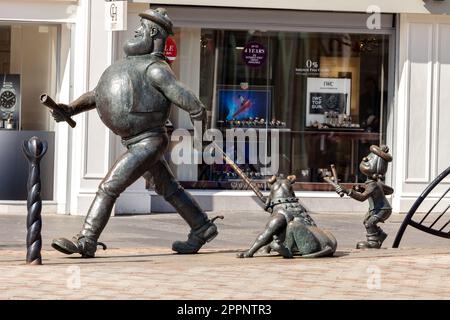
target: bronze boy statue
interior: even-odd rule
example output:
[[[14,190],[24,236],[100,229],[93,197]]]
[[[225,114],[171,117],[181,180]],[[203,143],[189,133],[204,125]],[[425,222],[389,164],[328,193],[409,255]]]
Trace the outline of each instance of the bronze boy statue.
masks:
[[[370,248],[380,248],[387,235],[377,224],[386,221],[391,214],[392,209],[385,196],[393,193],[393,189],[383,183],[388,164],[392,161],[392,157],[389,153],[389,148],[384,145],[380,146],[372,145],[370,148],[371,153],[362,159],[359,167],[361,172],[368,177],[363,187],[363,191],[358,191],[358,188],[346,189],[339,185],[335,186],[336,192],[340,194],[344,193],[356,200],[361,201],[369,200],[369,210],[364,219],[364,225],[367,231],[367,241],[358,242],[356,247],[357,249]]]
[[[163,157],[169,142],[165,127],[165,123],[169,116],[171,105],[174,104],[188,112],[192,120],[202,121],[205,126],[206,112],[205,107],[193,93],[177,81],[163,53],[167,36],[172,33],[172,24],[165,9],[157,9],[153,10],[149,9],[139,14],[141,18],[141,25],[135,32],[135,36],[124,44],[124,50],[128,57],[109,66],[102,75],[95,89],[84,94],[69,105],[58,104],[64,115],[52,113],[56,121],[96,108],[103,123],[116,134],[120,136],[127,151],[117,160],[99,186],[96,196],[88,212],[81,232],[71,240],[61,238],[53,241],[52,247],[66,254],[78,253],[85,257],[94,257],[100,235],[107,223],[116,199],[124,190],[141,176],[147,179],[153,179],[157,193],[161,195],[172,205],[191,228],[187,241],[175,241],[171,249],[179,253],[196,253],[206,242],[210,241],[218,234],[214,219],[210,220],[194,199],[177,182]]]

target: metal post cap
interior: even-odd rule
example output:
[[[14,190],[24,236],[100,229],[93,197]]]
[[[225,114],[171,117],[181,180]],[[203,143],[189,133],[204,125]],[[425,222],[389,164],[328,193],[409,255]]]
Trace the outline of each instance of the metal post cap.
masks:
[[[37,137],[34,136],[28,140],[23,141],[23,151],[26,156],[29,160],[42,158],[45,153],[46,153],[48,146],[47,142],[41,140]]]

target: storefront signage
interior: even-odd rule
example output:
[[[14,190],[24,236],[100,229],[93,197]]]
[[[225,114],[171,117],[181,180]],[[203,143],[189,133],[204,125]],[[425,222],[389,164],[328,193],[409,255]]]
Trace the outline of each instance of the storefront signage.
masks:
[[[253,41],[246,43],[242,53],[242,58],[246,64],[248,66],[253,67],[257,67],[261,66],[265,62],[267,54],[267,50],[266,49],[261,43]]]
[[[307,59],[304,64],[304,66],[295,68],[295,73],[298,75],[307,75],[311,76],[316,75],[318,76],[321,71],[323,72],[327,72],[329,70],[326,70],[320,69],[319,62],[311,59]]]
[[[350,107],[351,79],[339,78],[313,78],[311,77],[307,79],[307,94],[306,125],[309,126],[316,121],[320,123],[323,123],[325,119],[325,113],[348,114],[349,116]]]
[[[169,37],[170,38],[167,38],[165,47],[164,52],[165,55],[170,62],[172,62],[176,60],[177,54],[177,47],[175,42],[173,38]]]
[[[127,29],[127,9],[128,1],[105,1],[105,31],[122,31]]]

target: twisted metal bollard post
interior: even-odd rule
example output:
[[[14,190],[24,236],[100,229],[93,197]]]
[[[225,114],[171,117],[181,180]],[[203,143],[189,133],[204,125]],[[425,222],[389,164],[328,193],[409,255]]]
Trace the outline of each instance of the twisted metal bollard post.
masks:
[[[42,221],[41,216],[42,202],[41,198],[40,163],[41,158],[43,157],[47,150],[47,141],[41,141],[38,137],[33,137],[26,141],[23,142],[23,151],[29,162],[29,174],[27,184],[28,193],[27,202],[27,208],[28,212],[27,217],[27,255],[26,260],[27,264],[36,265],[42,265],[41,251],[42,245],[41,233]]]

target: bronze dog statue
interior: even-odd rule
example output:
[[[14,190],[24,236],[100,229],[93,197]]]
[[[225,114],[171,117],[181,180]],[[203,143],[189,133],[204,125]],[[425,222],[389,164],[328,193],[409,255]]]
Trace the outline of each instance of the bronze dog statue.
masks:
[[[276,251],[285,258],[292,258],[295,254],[305,258],[322,257],[332,256],[336,250],[337,246],[337,242],[334,236],[329,232],[319,228],[296,197],[292,186],[297,178],[293,174],[285,178],[281,175],[277,177],[273,176],[268,182],[270,189],[270,194],[266,201],[266,205],[265,210],[271,214],[270,219],[266,226],[266,228],[257,238],[253,244],[248,250],[237,255],[239,258],[252,257],[260,249],[264,247],[264,251],[269,254],[271,250]]]

